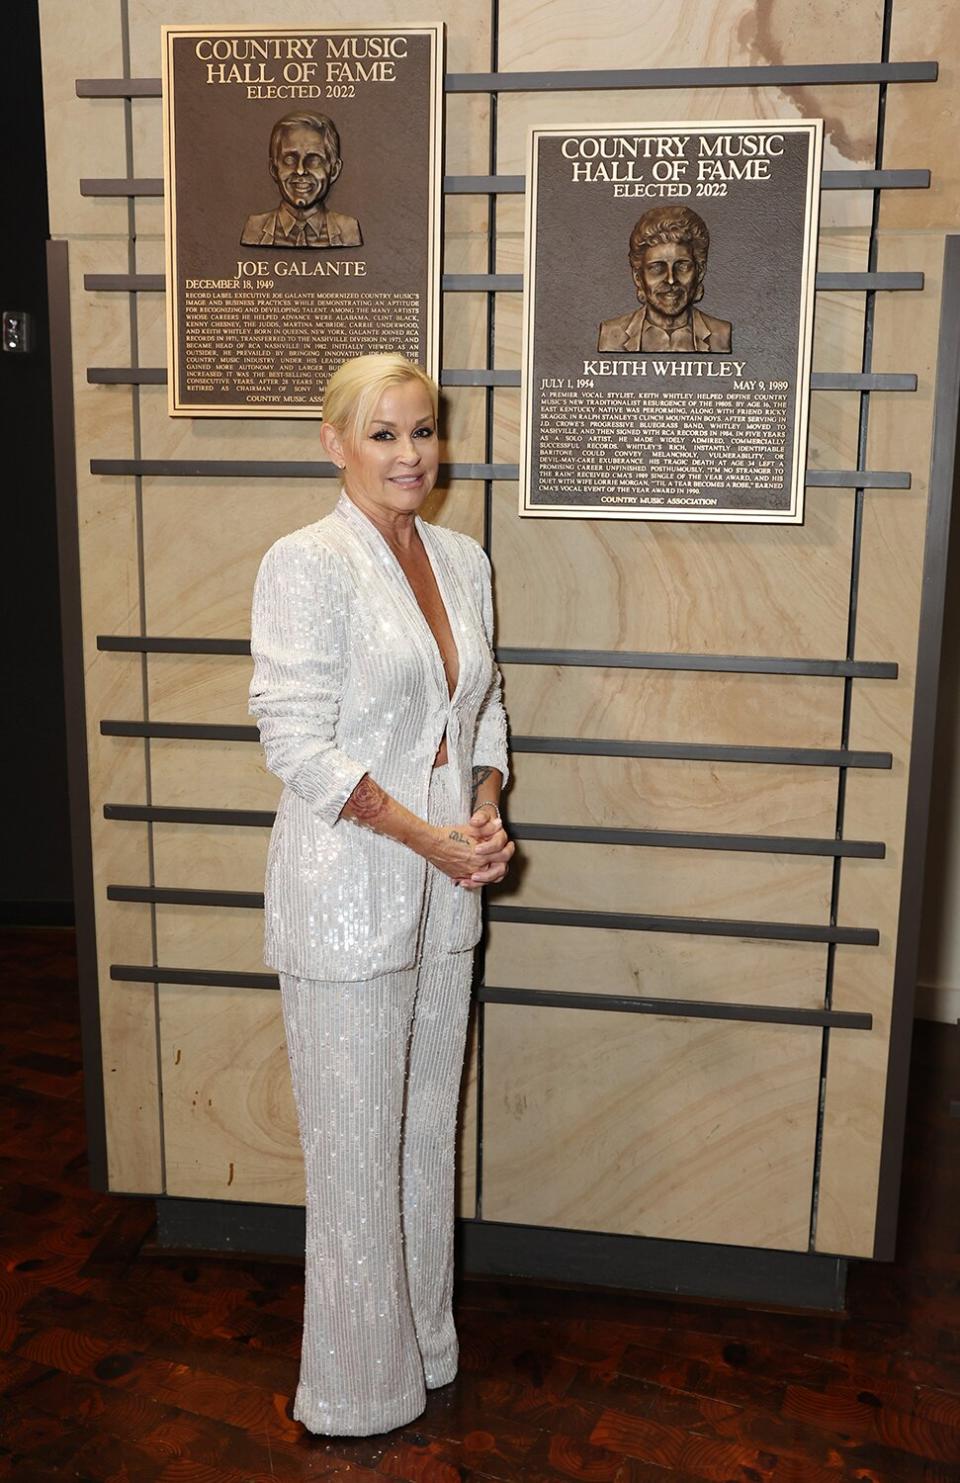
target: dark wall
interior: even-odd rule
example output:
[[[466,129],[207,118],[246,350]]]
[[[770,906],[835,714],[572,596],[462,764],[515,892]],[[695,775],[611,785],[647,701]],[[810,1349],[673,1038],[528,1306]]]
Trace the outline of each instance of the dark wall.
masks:
[[[51,437],[51,404],[46,312],[45,245],[48,229],[39,33],[36,0],[19,0],[5,12],[6,81],[2,94],[2,137],[6,142],[0,167],[3,199],[17,208],[8,212],[0,256],[0,308],[27,310],[33,318],[34,348],[28,355],[0,353],[0,396],[2,400],[5,503],[3,581],[4,612],[2,761],[3,823],[0,847],[0,921],[58,922],[71,919],[71,880],[62,681],[55,502]]]

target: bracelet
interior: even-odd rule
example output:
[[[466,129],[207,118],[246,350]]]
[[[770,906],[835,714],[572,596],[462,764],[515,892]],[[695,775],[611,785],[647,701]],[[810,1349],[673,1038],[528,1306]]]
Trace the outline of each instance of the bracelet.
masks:
[[[497,803],[493,800],[483,800],[475,805],[474,811],[481,808],[490,807],[494,809],[498,822],[502,822],[502,817]]]

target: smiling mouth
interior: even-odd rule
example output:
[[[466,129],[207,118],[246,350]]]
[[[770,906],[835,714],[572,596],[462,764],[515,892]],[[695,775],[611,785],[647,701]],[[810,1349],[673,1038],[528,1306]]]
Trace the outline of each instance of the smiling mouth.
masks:
[[[423,475],[422,472],[414,475],[409,475],[391,476],[390,482],[394,482],[402,486],[413,486],[422,482]]]

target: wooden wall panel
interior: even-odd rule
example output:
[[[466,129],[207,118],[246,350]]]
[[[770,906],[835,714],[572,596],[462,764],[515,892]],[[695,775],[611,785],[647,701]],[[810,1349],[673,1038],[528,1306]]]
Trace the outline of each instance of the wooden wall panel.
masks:
[[[72,241],[85,236],[120,241],[125,259],[127,242],[127,203],[122,199],[82,197],[77,182],[86,177],[118,177],[127,174],[124,129],[124,103],[118,99],[85,100],[76,97],[75,78],[123,75],[123,53],[119,10],[101,15],[93,25],[88,7],[72,4],[70,0],[39,0],[50,235],[55,238],[69,236]]]
[[[304,1202],[304,1178],[278,994],[265,991],[187,986],[164,986],[159,990],[164,1094],[164,1126],[168,1195],[294,1204]]]
[[[714,763],[516,753],[511,760],[514,773],[508,797],[511,818],[530,823],[592,824],[596,826],[830,836],[836,823],[836,773],[833,769],[756,764]]]
[[[112,1189],[145,1193],[162,1188],[160,1113],[153,987],[111,982],[112,962],[152,961],[151,910],[141,904],[108,902],[105,889],[111,882],[149,879],[149,832],[143,824],[110,824],[103,819],[104,802],[142,802],[146,788],[146,750],[141,740],[101,736],[100,716],[138,717],[142,706],[142,665],[138,655],[99,652],[96,647],[96,632],[138,633],[140,621],[138,514],[133,480],[93,477],[81,456],[77,468],[77,501],[87,722],[88,777],[93,865],[108,1175]],[[129,354],[129,316],[124,301],[83,294],[83,273],[125,267],[125,243],[78,240],[72,242],[70,260],[76,439],[79,448],[98,448],[107,457],[122,457],[129,452],[127,424],[131,402],[130,391],[121,388],[118,402],[86,383],[87,364],[124,360]]]
[[[476,481],[451,480],[437,486],[425,504],[423,510],[424,518],[444,526],[463,532],[482,542],[483,528],[483,486]]]
[[[849,490],[810,489],[803,527],[712,526],[663,522],[517,519],[515,486],[497,485],[494,500],[493,547],[496,561],[499,623],[498,640],[503,645],[826,658],[840,658],[845,651],[853,495]]]
[[[249,637],[252,586],[264,551],[284,533],[321,518],[335,504],[338,488],[333,480],[256,480],[148,478],[143,483],[146,609],[151,633],[168,636]],[[215,457],[230,456],[222,446],[218,442]]]
[[[808,1008],[822,1007],[827,950],[823,944],[782,942],[563,927],[547,933],[525,924],[498,922],[491,932],[485,956],[485,983],[491,987],[526,988],[555,992],[581,992]],[[618,1024],[615,1019],[610,1025],[615,1034]]]
[[[842,723],[843,681],[831,678],[531,665],[504,665],[504,691],[513,733],[672,742],[687,742],[692,736],[716,744],[771,746],[837,747]]]
[[[146,657],[149,689],[149,714],[153,722],[230,725],[254,725],[254,720],[248,712],[248,695],[251,673],[251,659],[245,656],[152,653]],[[164,744],[154,742],[151,749]]]
[[[152,801],[159,805],[172,806],[259,809],[276,809],[282,785],[265,767],[262,752],[255,744],[240,742],[177,740],[152,740],[150,749],[151,761]]]
[[[162,1065],[169,1192],[221,1199],[303,1200],[302,1175],[277,996],[271,992],[162,987],[160,1048],[153,986],[110,982],[111,962],[261,970],[261,912],[107,902],[112,882],[260,890],[267,837],[263,829],[105,822],[104,802],[273,809],[280,789],[253,743],[101,738],[100,718],[246,724],[250,660],[237,656],[116,654],[96,650],[97,633],[245,638],[255,569],[273,539],[326,513],[337,495],[334,481],[91,478],[89,457],[321,458],[314,424],[168,419],[164,387],[87,386],[87,365],[165,364],[164,295],[87,294],[84,271],[162,273],[162,201],[81,198],[78,177],[162,174],[159,100],[76,100],[73,78],[121,75],[125,9],[132,76],[158,75],[160,21],[318,23],[310,8],[268,0],[130,0],[91,16],[64,0],[41,0],[53,234],[70,236],[90,782],[111,1188],[162,1188],[159,1069]],[[483,1218],[805,1250],[809,1232],[821,1035],[817,1030],[488,1005],[482,1104],[474,1023],[463,1085],[458,1209],[475,1210],[477,1118],[483,1119]],[[893,0],[892,56],[942,55],[944,85],[889,87],[883,165],[935,167],[934,189],[883,196],[879,268],[924,270],[927,292],[877,296],[873,369],[920,373],[920,393],[871,396],[868,467],[912,470],[913,490],[865,494],[856,656],[899,663],[898,681],[854,681],[850,745],[894,753],[892,771],[850,771],[843,834],[888,843],[887,859],[843,861],[838,920],[881,929],[881,948],[836,950],[833,1006],[873,1013],[874,1032],[831,1032],[817,1247],[866,1254],[871,1248],[900,873],[942,230],[957,217],[956,106],[948,91],[957,45],[942,0]],[[515,482],[493,487],[491,535],[501,646],[841,658],[846,649],[855,501],[852,490],[811,489],[802,529],[518,519]],[[620,0],[553,1],[499,0],[498,58],[502,70],[876,60],[881,50],[882,5],[694,0],[631,9]],[[823,748],[841,744],[843,682],[830,678],[505,666],[506,692],[514,733]],[[515,822],[833,837],[837,829],[838,773],[834,768],[516,754],[509,810]],[[486,954],[487,984],[815,1007],[822,1002],[829,961],[825,946],[493,923]],[[500,902],[826,923],[833,865],[824,857],[529,842]],[[490,164],[491,97],[482,93],[447,98],[447,173],[523,173],[530,123],[824,115],[826,169],[873,167],[880,91],[871,86],[501,94],[496,107],[496,160]],[[497,211],[496,269],[523,272],[523,198],[449,197],[444,206],[444,271],[486,272],[490,210]],[[519,367],[522,296],[446,293],[442,360],[448,369],[483,367],[493,305],[493,365]],[[868,268],[871,193],[830,191],[823,196],[819,266],[825,272]],[[861,292],[818,293],[814,358],[816,371],[860,370],[866,300]],[[820,391],[811,397],[810,468],[854,468],[858,461],[860,396]],[[488,392],[452,387],[444,398],[444,458],[485,460]],[[491,56],[490,9],[444,0],[450,71],[487,71]],[[446,526],[484,536],[484,485],[464,480],[436,490],[426,513]],[[518,460],[519,392],[493,393],[493,460]],[[368,0],[365,24],[438,18],[432,0]],[[357,24],[356,6],[331,0],[323,22]]]
[[[503,905],[596,911],[639,912],[679,916],[730,918],[745,916],[765,921],[826,923],[829,907],[831,862],[813,857],[763,855],[661,848],[654,850],[621,846],[527,841],[523,847],[523,865],[491,893],[491,900]]]
[[[165,985],[160,991],[161,1047],[165,1109],[165,1145],[170,1196],[302,1205],[305,1195],[303,1166],[278,992]],[[468,1056],[461,1111],[458,1212],[472,1216],[474,1202],[475,1056]]]
[[[622,0],[593,0],[587,14],[577,0],[551,0],[549,26],[543,25],[543,10],[536,0],[500,0],[501,47],[500,65],[503,70],[644,67],[687,67],[810,63],[812,40],[819,54],[833,61],[857,61],[880,53],[882,9],[874,0],[856,0],[839,11],[832,0],[814,0],[800,12],[789,0],[769,0],[760,7],[747,0],[681,0],[675,4],[656,4],[634,9],[623,5]]]
[[[253,908],[233,908],[161,904],[156,907],[157,961],[165,967],[190,968],[228,972],[264,972],[262,953],[263,939],[263,912]]]
[[[582,1011],[489,1005],[485,1017],[485,1078],[483,1218],[683,1240],[712,1241],[794,1250],[806,1248],[817,1106],[820,1038],[816,1031],[756,1024],[709,1023]]]
[[[893,62],[921,55],[939,60],[939,82],[933,87],[892,86],[888,91],[884,139],[884,164],[889,168],[932,168],[931,188],[920,192],[890,192],[881,199],[880,222],[884,230],[931,231],[938,237],[945,231],[956,231],[960,196],[960,155],[955,147],[960,125],[960,93],[956,87],[960,54],[955,7],[947,0],[894,0],[889,53]]]
[[[160,823],[153,826],[153,843],[157,885],[171,887],[181,886],[232,891],[262,891],[269,835],[269,830],[251,827]],[[226,920],[232,915],[233,908],[218,908]]]

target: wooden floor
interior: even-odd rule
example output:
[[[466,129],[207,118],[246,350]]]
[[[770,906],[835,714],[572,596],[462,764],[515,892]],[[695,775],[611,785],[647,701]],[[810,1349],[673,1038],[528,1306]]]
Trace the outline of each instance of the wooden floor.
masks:
[[[354,1440],[313,1437],[288,1416],[298,1365],[303,1268],[295,1263],[208,1256],[186,1259],[140,1251],[153,1223],[152,1202],[92,1193],[87,1184],[72,935],[68,931],[0,931],[3,1013],[0,1365],[0,1478],[106,1480],[123,1483],[241,1483],[340,1477],[446,1483],[461,1479],[759,1483],[960,1479],[960,1121],[948,1118],[949,1097],[960,1097],[960,1033],[946,1026],[918,1026],[900,1263],[852,1270],[848,1316],[791,1315],[639,1296],[473,1280],[457,1290],[462,1369],[455,1383],[433,1394],[421,1419],[384,1437]]]

